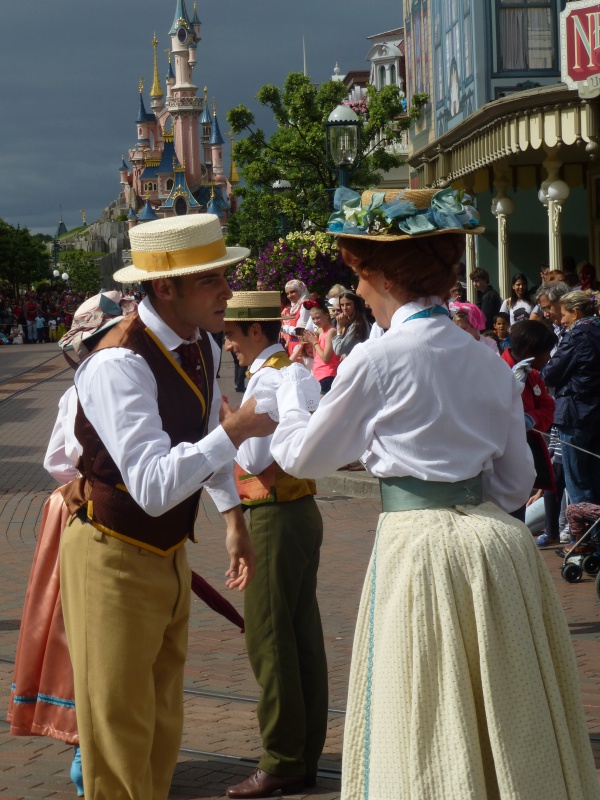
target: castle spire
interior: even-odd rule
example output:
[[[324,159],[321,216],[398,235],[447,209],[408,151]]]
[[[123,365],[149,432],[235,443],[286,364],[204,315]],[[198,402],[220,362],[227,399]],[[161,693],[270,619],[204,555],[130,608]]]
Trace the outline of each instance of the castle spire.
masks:
[[[221,134],[217,118],[216,106],[216,102],[217,101],[213,100],[213,116],[211,132],[210,145],[222,145],[224,142],[223,138]]]
[[[234,158],[234,147],[235,141],[233,135],[231,135],[231,131],[229,131],[225,134],[229,137],[231,145],[230,162],[230,168],[228,181],[232,185],[238,184],[240,181],[239,173]]]
[[[169,35],[175,35],[181,26],[190,30],[190,21],[185,4],[185,0],[177,0],[177,4],[173,23],[169,32]]]
[[[157,49],[158,41],[155,32],[152,42],[154,50],[154,69],[153,82],[150,94],[150,98],[162,99],[163,93],[160,81],[158,69],[158,64]]]

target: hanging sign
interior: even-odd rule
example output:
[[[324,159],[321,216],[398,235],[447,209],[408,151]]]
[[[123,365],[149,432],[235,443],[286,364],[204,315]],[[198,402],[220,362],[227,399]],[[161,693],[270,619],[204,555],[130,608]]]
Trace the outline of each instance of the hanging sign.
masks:
[[[571,0],[561,14],[561,79],[571,89],[577,89],[581,98],[588,99],[600,96],[600,2],[596,0]]]

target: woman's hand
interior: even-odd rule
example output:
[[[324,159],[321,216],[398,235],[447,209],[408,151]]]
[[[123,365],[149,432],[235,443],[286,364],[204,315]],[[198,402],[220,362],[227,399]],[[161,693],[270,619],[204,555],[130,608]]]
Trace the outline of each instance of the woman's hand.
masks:
[[[316,344],[318,344],[318,337],[315,332],[306,330],[303,335],[303,341],[314,346]]]

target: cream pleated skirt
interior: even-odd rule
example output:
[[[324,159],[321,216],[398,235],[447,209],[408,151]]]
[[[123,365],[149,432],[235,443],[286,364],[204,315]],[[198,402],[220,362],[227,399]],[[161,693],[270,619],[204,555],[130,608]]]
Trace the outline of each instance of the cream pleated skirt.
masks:
[[[382,514],[361,598],[352,661],[343,755],[342,800],[597,800],[600,796],[582,706],[574,654],[564,614],[549,574],[527,529],[489,502],[479,506]]]

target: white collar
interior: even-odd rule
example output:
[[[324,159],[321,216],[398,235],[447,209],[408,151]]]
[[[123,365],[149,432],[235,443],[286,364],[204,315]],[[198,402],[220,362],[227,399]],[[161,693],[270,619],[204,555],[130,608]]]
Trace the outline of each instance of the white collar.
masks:
[[[278,343],[265,348],[253,362],[249,369],[249,373],[253,374],[259,370],[264,364],[267,359],[278,352],[285,352],[282,346]]]
[[[167,350],[173,351],[182,344],[189,344],[190,341],[183,339],[170,328],[158,314],[152,305],[148,297],[145,297],[138,306],[138,312],[142,321],[158,338]],[[196,341],[201,338],[200,331],[197,329],[191,341]]]
[[[421,297],[416,300],[408,302],[396,310],[392,317],[390,327],[392,328],[397,327],[414,314],[431,307],[438,305],[444,305],[440,297],[430,296],[432,297]]]

